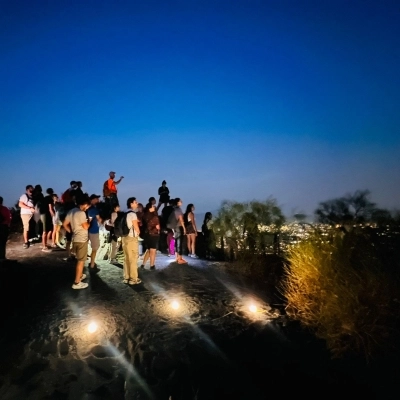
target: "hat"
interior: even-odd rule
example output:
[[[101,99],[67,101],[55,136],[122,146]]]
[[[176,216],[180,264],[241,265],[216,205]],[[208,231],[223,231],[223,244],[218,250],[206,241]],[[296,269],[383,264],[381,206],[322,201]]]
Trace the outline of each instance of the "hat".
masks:
[[[109,175],[113,174],[117,174],[116,173],[115,171],[111,171],[110,170]]]
[[[100,196],[102,195],[97,195],[93,194],[88,198],[91,200],[98,198],[102,197]]]

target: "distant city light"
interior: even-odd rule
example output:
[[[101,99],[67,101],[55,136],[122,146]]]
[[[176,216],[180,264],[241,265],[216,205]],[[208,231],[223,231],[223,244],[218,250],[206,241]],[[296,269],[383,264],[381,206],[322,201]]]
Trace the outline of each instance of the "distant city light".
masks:
[[[98,327],[97,323],[93,322],[91,322],[88,326],[88,332],[91,333],[95,333],[93,332],[97,331]]]

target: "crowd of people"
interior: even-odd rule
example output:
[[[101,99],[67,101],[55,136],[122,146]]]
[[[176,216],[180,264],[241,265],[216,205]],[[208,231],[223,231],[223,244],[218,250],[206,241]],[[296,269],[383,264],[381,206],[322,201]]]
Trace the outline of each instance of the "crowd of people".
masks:
[[[140,284],[137,265],[141,254],[143,259],[139,268],[144,268],[148,262],[151,270],[155,269],[156,256],[158,251],[166,252],[169,257],[174,257],[177,264],[188,264],[183,256],[186,251],[183,247],[186,243],[188,257],[197,258],[196,249],[196,238],[199,233],[196,222],[194,204],[188,204],[184,213],[182,209],[182,198],[171,198],[165,179],[158,190],[159,200],[151,196],[145,206],[134,197],[130,197],[126,202],[127,211],[122,213],[118,197],[118,186],[124,177],[115,181],[115,172],[111,171],[108,178],[103,185],[103,194],[104,202],[100,202],[101,195],[83,193],[81,181],[70,181],[70,187],[59,197],[52,188],[48,188],[45,196],[40,185],[27,185],[25,192],[19,199],[20,215],[23,227],[23,248],[28,249],[32,240],[40,241],[42,252],[51,252],[54,247],[65,249],[67,253],[65,261],[76,261],[75,276],[72,289],[84,289],[89,285],[84,281],[86,276],[83,272],[85,262],[88,257],[88,244],[90,243],[91,251],[88,269],[92,274],[101,271],[96,263],[96,255],[100,245],[99,233],[102,225],[109,231],[110,250],[109,259],[110,263],[117,263],[116,256],[120,243],[124,254],[123,282],[130,285]],[[2,205],[3,200],[0,196],[0,260],[6,259],[6,246],[11,217],[10,210]],[[206,258],[214,258],[215,242],[212,226],[212,213],[206,212],[201,231],[205,242]],[[121,234],[121,223],[126,232]]]

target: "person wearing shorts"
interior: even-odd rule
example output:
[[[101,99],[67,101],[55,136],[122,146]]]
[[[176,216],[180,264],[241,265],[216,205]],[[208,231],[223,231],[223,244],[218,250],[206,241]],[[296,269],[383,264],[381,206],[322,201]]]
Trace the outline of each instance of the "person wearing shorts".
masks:
[[[82,282],[87,276],[83,273],[84,264],[87,258],[88,244],[88,231],[90,224],[85,212],[90,207],[90,199],[83,197],[77,200],[77,206],[68,212],[63,223],[63,226],[67,233],[72,234],[72,251],[75,253],[76,261],[75,280],[72,286],[73,289],[83,289],[88,287],[88,283]]]
[[[26,185],[26,193],[22,195],[19,200],[18,206],[20,207],[20,214],[23,225],[23,238],[24,242],[23,247],[27,249],[29,246],[28,236],[29,232],[29,227],[30,221],[33,216],[35,212],[35,208],[34,206],[32,194],[34,189],[33,185]]]
[[[148,260],[150,260],[150,269],[153,270],[155,269],[155,262],[160,233],[160,221],[157,212],[157,208],[153,202],[149,202],[146,206],[143,216],[144,236],[144,240],[146,249],[141,266],[141,268],[144,268]]]

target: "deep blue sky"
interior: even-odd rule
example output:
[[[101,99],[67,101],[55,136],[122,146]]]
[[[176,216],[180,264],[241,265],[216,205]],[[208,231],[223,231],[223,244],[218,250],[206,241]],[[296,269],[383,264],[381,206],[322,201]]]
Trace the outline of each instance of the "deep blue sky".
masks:
[[[28,184],[41,184],[44,189],[51,187],[60,193],[67,188],[71,179],[82,180],[84,191],[99,194],[110,169],[126,177],[119,187],[121,201],[132,195],[145,204],[149,196],[156,196],[162,180],[167,180],[172,196],[195,204],[200,220],[208,210],[216,210],[224,199],[241,201],[274,197],[288,217],[296,211],[311,214],[320,202],[360,189],[371,189],[371,199],[387,209],[400,208],[400,1],[285,0],[269,1],[195,1],[36,1],[0,0],[0,102],[2,195],[7,206],[12,206]]]

